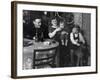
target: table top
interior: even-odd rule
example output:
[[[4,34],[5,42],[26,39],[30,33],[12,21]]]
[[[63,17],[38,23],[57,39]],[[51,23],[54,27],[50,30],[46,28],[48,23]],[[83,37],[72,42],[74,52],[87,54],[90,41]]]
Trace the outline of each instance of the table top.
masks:
[[[43,52],[43,54],[39,54],[37,55],[38,59],[40,57],[44,57],[47,55],[44,55],[50,53],[51,54],[52,47],[53,48],[60,46],[58,45],[60,44],[56,41],[50,40],[50,39],[43,42],[36,42],[33,40],[28,39],[24,38],[23,43],[24,47],[23,45],[23,63],[24,67],[23,68],[27,69],[25,68],[31,69],[34,67],[30,66],[30,67],[25,64],[29,64],[27,63],[26,63],[28,59],[32,60],[32,65],[33,63],[33,59],[34,53],[33,55],[34,51],[35,50],[46,50],[50,52],[47,53]],[[47,43],[50,42],[52,43]],[[39,53],[41,53],[40,51]],[[49,49],[50,49],[50,50],[49,51]]]
[[[60,46],[58,45],[60,44],[56,41],[49,39],[48,39],[43,42],[36,42],[33,40],[28,39],[24,38],[24,43],[23,41],[24,45],[25,50],[26,49],[30,49],[33,50],[31,49],[38,50],[49,49],[52,48]]]

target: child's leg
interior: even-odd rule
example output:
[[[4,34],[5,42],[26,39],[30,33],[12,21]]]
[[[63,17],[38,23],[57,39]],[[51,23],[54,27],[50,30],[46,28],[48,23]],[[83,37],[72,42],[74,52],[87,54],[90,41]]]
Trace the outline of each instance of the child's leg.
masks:
[[[76,51],[76,53],[75,53],[77,57],[76,67],[77,66],[82,66],[82,53],[83,55],[82,50],[80,46]]]
[[[71,59],[70,57],[71,61],[71,65],[75,64],[74,63],[74,50],[73,49],[69,50],[72,51],[70,53]]]
[[[65,34],[65,46],[67,46],[68,40],[68,35]]]
[[[66,38],[65,42],[65,46],[67,46],[68,40]]]
[[[64,35],[62,35],[60,36],[61,44],[62,45],[64,45]]]
[[[64,40],[62,38],[61,43],[63,46],[64,44]]]

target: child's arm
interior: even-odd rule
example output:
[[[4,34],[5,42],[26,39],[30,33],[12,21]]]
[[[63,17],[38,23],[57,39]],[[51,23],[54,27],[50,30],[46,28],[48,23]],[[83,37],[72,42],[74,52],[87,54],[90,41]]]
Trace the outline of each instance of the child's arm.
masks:
[[[85,42],[84,38],[80,32],[79,35],[80,43],[81,41],[84,45],[85,43]]]
[[[58,28],[56,29],[52,32],[49,33],[49,37],[51,38],[55,36],[57,32],[61,30],[62,29]]]
[[[68,35],[69,34],[65,31],[63,31],[62,30],[61,35],[65,35],[64,34]]]
[[[79,46],[81,45],[75,40],[74,39],[73,33],[70,34],[70,39],[72,43],[73,44]]]

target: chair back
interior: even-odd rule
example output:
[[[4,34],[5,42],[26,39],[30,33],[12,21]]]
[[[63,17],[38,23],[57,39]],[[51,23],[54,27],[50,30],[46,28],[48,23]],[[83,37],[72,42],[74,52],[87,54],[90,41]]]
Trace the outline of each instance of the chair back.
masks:
[[[56,61],[55,60],[57,52],[57,47],[53,47],[55,48],[46,49],[42,49],[38,50],[39,49],[35,50],[34,49],[33,62],[33,66],[34,70],[36,67],[38,69],[39,68],[52,67],[56,67]]]

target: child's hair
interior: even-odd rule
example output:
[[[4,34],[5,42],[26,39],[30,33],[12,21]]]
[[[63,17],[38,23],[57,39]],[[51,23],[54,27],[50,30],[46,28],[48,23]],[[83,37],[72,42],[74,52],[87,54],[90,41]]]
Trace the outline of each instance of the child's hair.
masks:
[[[65,23],[65,20],[64,19],[60,19],[59,24],[62,23],[66,24]]]
[[[51,21],[55,19],[57,20],[57,24],[58,26],[58,21],[57,17],[51,17],[49,20],[49,24],[48,22],[49,26],[52,26]]]
[[[60,19],[59,23],[59,27],[64,28],[65,26],[65,20],[64,19]],[[61,27],[61,24],[63,24],[63,27]]]
[[[56,19],[57,21],[57,17],[51,17],[50,21],[51,20]]]
[[[76,24],[75,25],[72,29],[72,31],[75,27],[79,32],[80,30],[80,26]]]

